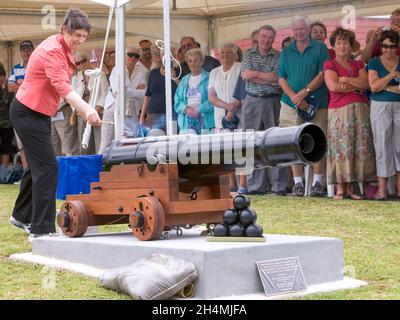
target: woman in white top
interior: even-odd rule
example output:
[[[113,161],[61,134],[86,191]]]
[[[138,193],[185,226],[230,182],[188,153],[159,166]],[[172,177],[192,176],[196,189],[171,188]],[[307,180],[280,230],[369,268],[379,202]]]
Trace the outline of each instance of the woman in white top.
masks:
[[[238,53],[238,47],[231,43],[225,43],[220,49],[221,65],[210,72],[210,76],[208,88],[208,99],[210,103],[214,105],[215,132],[220,132],[224,130],[222,121],[225,116],[229,119],[233,119],[235,113],[240,118],[240,101],[236,100],[233,96],[237,81],[240,75],[241,67],[241,63],[234,61]],[[247,184],[245,175],[240,175],[240,186],[237,191],[240,193],[247,193]],[[236,191],[236,180],[234,175],[230,175],[230,181],[231,191]]]
[[[214,106],[215,131],[219,132],[223,129],[222,120],[226,114],[228,118],[233,118],[233,114],[240,108],[240,102],[233,98],[233,93],[240,74],[241,67],[241,63],[235,62],[235,56],[237,53],[237,47],[231,43],[227,43],[222,46],[220,50],[221,61],[222,65],[214,69],[210,72],[210,76],[208,90],[208,99]]]

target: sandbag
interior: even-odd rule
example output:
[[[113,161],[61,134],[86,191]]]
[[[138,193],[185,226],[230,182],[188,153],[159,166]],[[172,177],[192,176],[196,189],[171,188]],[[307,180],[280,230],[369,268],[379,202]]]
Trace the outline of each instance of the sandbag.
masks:
[[[198,276],[197,271],[193,263],[167,255],[161,254],[154,254],[149,258],[140,260],[133,264],[109,270],[103,273],[100,277],[100,281],[103,286],[109,289],[131,295],[136,300],[164,300],[170,298],[180,291],[186,286],[196,280]]]

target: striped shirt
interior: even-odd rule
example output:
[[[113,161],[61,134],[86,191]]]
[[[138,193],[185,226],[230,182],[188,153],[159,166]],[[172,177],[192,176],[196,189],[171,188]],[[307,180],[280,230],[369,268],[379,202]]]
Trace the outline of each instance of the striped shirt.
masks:
[[[8,83],[17,83],[18,80],[24,80],[26,69],[26,68],[23,63],[15,65],[12,69],[11,72],[11,73],[8,79]]]
[[[271,72],[278,72],[278,67],[280,52],[272,48],[268,52],[266,55],[261,55],[258,50],[258,45],[247,50],[244,55],[242,62],[242,70],[249,70],[262,72],[266,73]],[[259,84],[253,83],[249,81],[245,81],[245,87],[247,92],[251,94],[281,94],[281,90],[279,86],[272,86],[268,84]]]

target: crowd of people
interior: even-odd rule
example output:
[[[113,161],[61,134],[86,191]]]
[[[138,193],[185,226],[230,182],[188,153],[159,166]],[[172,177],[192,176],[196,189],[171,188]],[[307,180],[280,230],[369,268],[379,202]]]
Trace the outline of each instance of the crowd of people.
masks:
[[[173,49],[172,79],[173,119],[177,121],[179,134],[191,133],[200,134],[218,133],[227,130],[265,130],[271,127],[289,127],[312,121],[326,133],[328,144],[327,157],[312,166],[313,176],[310,195],[320,197],[326,195],[326,185],[336,185],[335,199],[349,198],[357,201],[363,198],[353,188],[355,183],[379,182],[374,199],[383,200],[388,198],[387,185],[389,177],[396,176],[396,196],[400,197],[400,65],[399,59],[400,8],[391,14],[391,25],[368,31],[366,44],[362,49],[353,31],[337,27],[329,36],[326,27],[321,21],[311,22],[308,17],[296,16],[292,22],[293,34],[282,41],[282,52],[274,49],[276,30],[271,25],[263,25],[251,34],[253,46],[244,52],[236,45],[227,42],[219,50],[220,60],[204,54],[199,43],[191,36],[182,37],[179,48]],[[118,93],[115,64],[115,49],[107,48],[97,96],[91,96],[95,93],[93,75],[87,71],[93,68],[92,62],[87,55],[77,53],[73,56],[76,69],[72,79],[72,87],[85,102],[96,101],[95,109],[103,120],[103,124],[88,131],[86,121],[77,116],[77,110],[63,99],[59,102],[57,114],[51,118],[51,139],[55,154],[64,156],[102,153],[114,138],[114,112],[115,98]],[[138,45],[126,47],[124,137],[142,137],[154,129],[166,131],[165,70],[162,51],[145,38]],[[13,131],[8,115],[9,104],[23,82],[26,68],[34,45],[28,40],[20,43],[22,63],[13,68],[7,80],[4,67],[0,64],[0,140],[1,166],[7,166],[12,160],[11,155],[19,151],[22,167],[27,168],[23,145]],[[240,193],[261,194],[272,192],[284,197],[289,191],[300,197],[305,194],[304,169],[300,164],[288,168],[259,169],[247,176],[231,177],[231,189]],[[329,39],[330,49],[324,44]],[[310,107],[314,111],[310,117]],[[13,144],[14,134],[17,142]]]

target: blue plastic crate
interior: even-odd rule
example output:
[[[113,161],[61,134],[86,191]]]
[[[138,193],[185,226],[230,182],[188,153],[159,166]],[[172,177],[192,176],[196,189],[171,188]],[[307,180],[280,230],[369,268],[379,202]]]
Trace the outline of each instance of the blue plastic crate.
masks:
[[[58,163],[58,174],[57,197],[58,200],[65,200],[67,194],[86,194],[90,192],[90,182],[99,182],[99,174],[102,170],[102,155],[86,155],[84,156],[79,156],[57,157]]]

